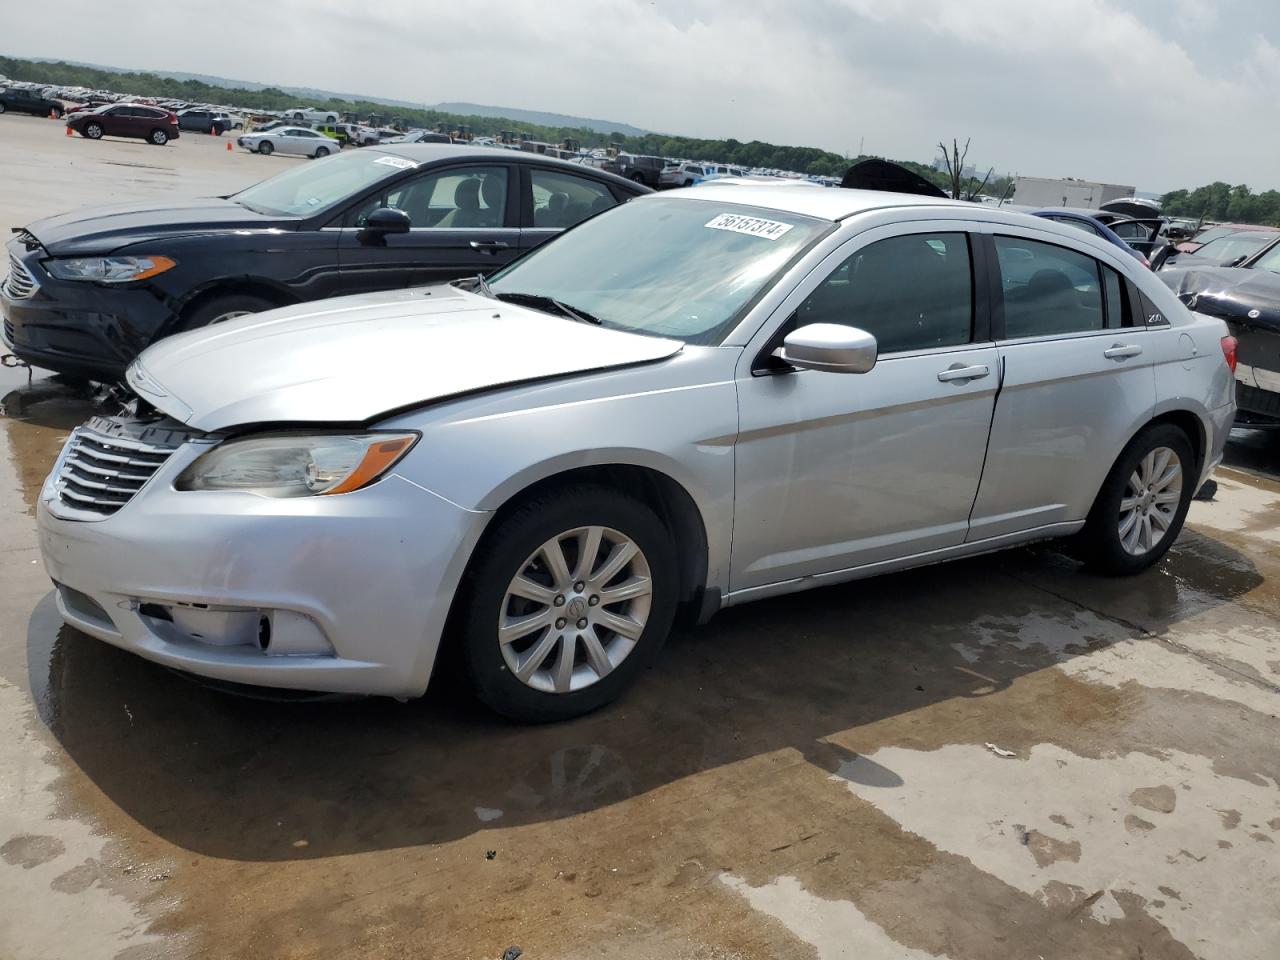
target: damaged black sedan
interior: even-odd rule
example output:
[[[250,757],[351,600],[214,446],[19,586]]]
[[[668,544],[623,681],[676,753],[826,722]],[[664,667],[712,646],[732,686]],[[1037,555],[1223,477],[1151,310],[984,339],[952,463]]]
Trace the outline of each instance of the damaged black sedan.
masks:
[[[1280,428],[1280,240],[1276,240],[1248,259],[1233,267],[1195,266],[1168,268],[1157,274],[1191,310],[1223,319],[1238,342],[1235,375],[1237,382],[1237,425]]]
[[[0,287],[4,348],[32,365],[91,380],[116,381],[139,352],[166,336],[282,306],[339,295],[420,286],[494,271],[565,228],[649,189],[623,178],[542,155],[449,144],[403,144],[333,156],[296,167],[228,197],[92,208],[39,220],[20,230],[7,246],[8,272]]]

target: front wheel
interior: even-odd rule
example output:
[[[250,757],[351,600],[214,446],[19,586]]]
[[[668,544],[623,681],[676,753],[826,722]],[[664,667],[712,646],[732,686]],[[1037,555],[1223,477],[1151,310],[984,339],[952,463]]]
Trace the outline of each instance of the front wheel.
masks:
[[[150,143],[154,145],[161,146],[165,145],[168,141],[169,137],[166,131],[157,128],[151,131],[148,138]]]
[[[209,300],[192,310],[182,318],[179,330],[186,331],[221,323],[244,316],[271,309],[276,305],[256,295],[233,294]]]
[[[560,720],[590,712],[615,699],[657,653],[671,628],[679,584],[675,547],[668,529],[647,505],[614,490],[596,486],[575,486],[537,497],[516,510],[487,535],[469,569],[456,623],[466,672],[477,697],[493,710],[513,719],[537,722]]]
[[[99,139],[103,136],[104,130],[100,124],[94,122],[86,125],[83,130],[83,135],[87,138],[93,140]]]
[[[314,155],[316,159],[326,157],[330,154],[330,150],[327,148],[322,146],[317,148]]]
[[[262,155],[268,156],[273,153],[274,147],[270,141],[264,141],[259,144],[257,152]]]
[[[1104,482],[1077,542],[1082,559],[1098,572],[1115,575],[1131,575],[1145,570],[1160,560],[1178,536],[1195,490],[1196,457],[1184,431],[1170,424],[1158,424],[1141,431],[1122,452]]]

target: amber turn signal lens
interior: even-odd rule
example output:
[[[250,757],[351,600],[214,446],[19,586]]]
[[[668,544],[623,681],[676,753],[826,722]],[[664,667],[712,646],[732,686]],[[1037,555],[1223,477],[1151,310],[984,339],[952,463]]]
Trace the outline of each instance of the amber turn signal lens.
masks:
[[[330,495],[348,492],[359,488],[377,478],[405,453],[416,440],[416,436],[394,438],[371,445],[357,467],[338,485],[326,491],[321,495]]]

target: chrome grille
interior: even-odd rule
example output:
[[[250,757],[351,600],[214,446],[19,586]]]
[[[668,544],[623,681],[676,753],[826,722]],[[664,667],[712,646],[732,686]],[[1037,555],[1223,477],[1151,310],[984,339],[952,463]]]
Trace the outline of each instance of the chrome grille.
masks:
[[[34,279],[12,252],[9,256],[9,273],[4,285],[4,291],[11,299],[24,299],[30,297],[36,289],[36,284]]]
[[[128,503],[172,454],[177,447],[156,445],[125,437],[109,437],[82,426],[73,432],[54,483],[60,500],[67,506],[104,515],[112,514]]]

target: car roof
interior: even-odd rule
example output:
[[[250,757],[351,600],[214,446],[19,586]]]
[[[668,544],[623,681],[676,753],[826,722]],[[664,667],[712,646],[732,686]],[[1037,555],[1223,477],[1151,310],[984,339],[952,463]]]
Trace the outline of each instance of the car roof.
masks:
[[[739,178],[707,182],[686,190],[667,192],[662,196],[737,203],[834,221],[838,221],[867,211],[898,207],[941,207],[962,208],[977,215],[982,208],[981,204],[917,195],[844,188],[831,188],[816,184],[801,183],[782,185]]]
[[[591,171],[595,177],[613,180],[633,191],[641,185],[598,168],[575,163],[543,154],[507,149],[503,147],[482,145],[434,143],[394,143],[385,141],[374,147],[366,147],[361,149],[396,156],[422,164],[446,160],[461,160],[474,158],[505,162],[526,163],[560,167],[580,175],[585,169]]]

